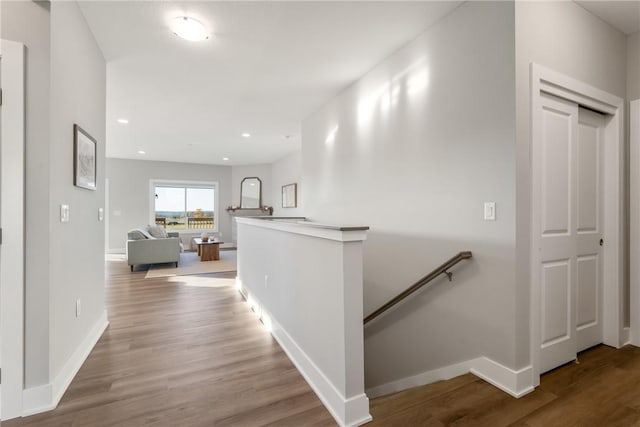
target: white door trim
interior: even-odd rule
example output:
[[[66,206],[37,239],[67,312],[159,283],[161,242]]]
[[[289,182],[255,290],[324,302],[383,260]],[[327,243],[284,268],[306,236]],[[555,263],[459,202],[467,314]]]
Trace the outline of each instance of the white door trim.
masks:
[[[638,260],[640,255],[640,137],[640,99],[630,102],[630,191],[630,260]],[[633,345],[640,346],[640,263],[636,262],[630,262],[630,341]]]
[[[24,66],[25,56],[24,45],[16,42],[0,40],[0,55],[2,55],[0,85],[3,91],[3,104],[0,108],[1,129],[0,134],[0,193],[1,197],[0,212],[0,224],[3,232],[0,250],[0,325],[2,372],[2,388],[1,403],[3,420],[14,418],[22,415],[22,402],[24,375],[24,360],[23,356],[24,338],[24,180],[25,118],[25,79]]]
[[[603,343],[617,348],[624,344],[623,301],[622,279],[623,275],[623,206],[623,157],[624,153],[623,108],[624,104],[622,99],[589,85],[534,63],[530,67],[530,97],[531,101],[530,110],[531,119],[530,140],[531,154],[535,150],[535,144],[541,123],[541,93],[547,93],[590,108],[608,115],[605,125],[605,145],[603,166],[604,178],[604,216],[603,231],[605,244],[603,250]],[[530,356],[533,369],[534,386],[539,385],[540,369],[541,320],[540,305],[540,273],[538,268],[540,217],[534,214],[540,195],[540,175],[534,163],[535,157],[531,155],[531,193],[530,300]],[[634,308],[632,300],[632,313]]]

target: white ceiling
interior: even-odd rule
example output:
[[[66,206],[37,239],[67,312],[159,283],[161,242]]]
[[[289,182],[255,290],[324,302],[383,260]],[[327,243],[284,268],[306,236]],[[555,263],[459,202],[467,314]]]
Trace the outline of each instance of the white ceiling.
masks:
[[[81,9],[107,61],[107,157],[217,164],[255,164],[272,162],[299,148],[301,121],[395,50],[405,44],[459,5],[460,2],[378,2],[175,2],[153,1],[89,1],[80,3]],[[168,28],[168,20],[184,14],[204,22],[215,36],[206,41],[191,43],[174,36]],[[117,123],[118,118],[129,119],[127,126]],[[251,133],[251,138],[242,138],[243,131]]]
[[[615,0],[601,1],[582,0],[575,2],[578,4],[611,25],[628,35],[640,31],[640,0],[613,1]]]

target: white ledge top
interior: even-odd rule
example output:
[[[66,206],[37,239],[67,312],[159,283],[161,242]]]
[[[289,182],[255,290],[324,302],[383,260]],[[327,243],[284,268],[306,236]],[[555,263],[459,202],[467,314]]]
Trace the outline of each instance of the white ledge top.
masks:
[[[369,226],[340,226],[313,222],[304,220],[300,220],[300,217],[294,218],[272,217],[236,217],[236,222],[240,224],[245,224],[258,227],[272,229],[292,233],[339,241],[359,241],[366,240],[366,236]]]

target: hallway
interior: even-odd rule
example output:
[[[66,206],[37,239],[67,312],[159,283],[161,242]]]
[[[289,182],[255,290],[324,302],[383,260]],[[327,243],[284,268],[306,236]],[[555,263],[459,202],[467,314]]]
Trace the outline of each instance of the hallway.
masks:
[[[145,279],[146,271],[130,272],[125,261],[112,257],[107,262],[107,301],[110,325],[54,411],[1,423],[3,427],[120,426],[335,426],[333,419],[275,341],[261,325],[233,286],[235,273]],[[540,387],[522,399],[515,399],[471,374],[371,400],[372,426],[631,426],[640,424],[640,348],[629,346],[616,350],[603,345],[579,354],[579,364],[570,363],[543,376]]]
[[[54,411],[1,423],[4,427],[27,426],[159,426],[290,425],[335,425],[331,416],[275,341],[257,320],[233,285],[235,273],[151,279],[145,279],[146,271],[130,272],[125,260],[111,258],[106,263],[106,297],[110,324]]]

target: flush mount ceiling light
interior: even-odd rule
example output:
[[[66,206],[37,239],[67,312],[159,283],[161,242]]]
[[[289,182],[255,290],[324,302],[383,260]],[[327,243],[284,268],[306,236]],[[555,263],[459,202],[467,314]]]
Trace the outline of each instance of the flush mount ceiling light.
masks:
[[[244,133],[242,133],[241,136],[245,138],[247,138],[251,137],[251,134],[246,132]]]
[[[137,153],[141,155],[147,154],[146,153],[146,152],[142,150],[139,150]]]
[[[227,157],[223,157],[222,159],[223,161],[227,161],[230,159]]]
[[[184,16],[172,19],[170,27],[174,34],[189,41],[200,41],[208,39],[209,35],[201,22],[195,19]]]
[[[123,124],[127,124],[130,122],[126,119],[124,118],[121,118],[117,119],[117,122]]]

